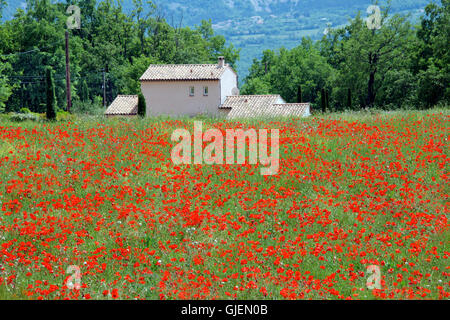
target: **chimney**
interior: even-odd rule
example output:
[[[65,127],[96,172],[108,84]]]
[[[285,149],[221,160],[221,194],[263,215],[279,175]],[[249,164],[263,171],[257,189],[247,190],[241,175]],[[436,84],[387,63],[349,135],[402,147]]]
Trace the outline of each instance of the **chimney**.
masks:
[[[220,56],[219,58],[218,56],[218,66],[219,68],[223,68],[225,65],[225,58],[224,56]]]

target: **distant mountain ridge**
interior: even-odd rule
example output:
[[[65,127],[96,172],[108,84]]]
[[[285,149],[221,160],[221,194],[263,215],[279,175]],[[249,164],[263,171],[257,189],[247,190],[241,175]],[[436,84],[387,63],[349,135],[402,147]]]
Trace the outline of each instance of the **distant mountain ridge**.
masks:
[[[372,0],[214,0],[153,0],[159,9],[158,13],[164,16],[169,23],[176,25],[192,26],[200,24],[202,19],[211,20],[216,31],[224,36],[237,47],[242,49],[238,70],[241,79],[246,75],[253,59],[259,56],[264,49],[276,49],[283,46],[290,48],[297,46],[303,36],[309,36],[314,39],[319,39],[327,27],[335,27],[345,25],[349,18],[354,17],[357,11],[361,11],[365,14],[367,7],[372,4]],[[417,19],[430,0],[392,0],[392,12],[410,13],[413,19]],[[11,18],[16,9],[25,5],[25,1],[20,0],[16,1],[8,1],[9,6],[5,10],[4,14],[5,18]],[[134,6],[132,0],[123,0],[124,11],[130,12]],[[381,5],[387,1],[380,1]]]
[[[218,0],[214,1],[206,0],[154,0],[155,3],[165,15],[167,19],[175,24],[181,22],[185,25],[193,26],[199,23],[202,19],[211,19],[214,28],[218,33],[223,35],[237,47],[241,49],[241,59],[237,69],[241,79],[246,75],[253,59],[260,56],[264,49],[277,49],[282,46],[291,48],[299,44],[303,36],[308,36],[316,40],[320,38],[327,27],[335,27],[344,25],[360,11],[365,14],[368,7],[372,4],[372,0]],[[393,0],[391,4],[392,12],[409,13],[412,19],[417,19],[422,13],[429,0]],[[380,1],[381,6],[388,1]]]

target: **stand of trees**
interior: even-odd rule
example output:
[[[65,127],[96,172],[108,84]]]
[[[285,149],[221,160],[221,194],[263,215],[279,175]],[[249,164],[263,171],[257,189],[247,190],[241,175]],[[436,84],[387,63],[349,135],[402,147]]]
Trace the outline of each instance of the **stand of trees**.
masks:
[[[299,85],[303,91],[304,100],[312,102],[318,109],[330,108],[334,110],[369,108],[375,107],[388,109],[397,108],[428,108],[440,102],[448,103],[450,98],[449,80],[450,0],[442,0],[440,4],[432,3],[427,6],[420,25],[412,26],[406,17],[398,15],[389,15],[389,7],[381,7],[381,26],[377,29],[369,29],[365,21],[359,13],[346,27],[330,31],[321,41],[314,43],[305,38],[298,47],[288,50],[283,48],[277,51],[269,50],[265,51],[262,58],[254,61],[242,90],[246,94],[278,93],[289,102],[295,102]]]
[[[136,94],[140,91],[138,80],[150,63],[217,63],[217,56],[224,56],[233,66],[239,58],[239,51],[231,45],[227,45],[224,37],[215,34],[210,21],[202,21],[200,25],[194,28],[169,25],[164,18],[164,14],[149,1],[145,10],[143,0],[133,0],[133,9],[129,14],[125,14],[120,2],[116,0],[68,0],[64,3],[53,4],[50,0],[27,0],[27,10],[18,9],[13,19],[0,23],[0,111],[6,112],[15,111],[27,108],[34,112],[46,112],[46,68],[52,68],[56,99],[59,109],[66,109],[64,33],[67,29],[66,21],[70,15],[66,11],[70,5],[77,5],[81,11],[81,29],[70,30],[70,61],[72,85],[71,90],[75,109],[81,109],[87,113],[93,104],[101,105],[103,97],[103,80],[105,76],[107,103],[111,102],[117,94]],[[6,1],[0,0],[0,15]]]
[[[101,106],[105,95],[107,105],[118,94],[136,94],[140,91],[138,80],[150,63],[216,63],[218,56],[223,55],[234,67],[239,59],[239,50],[227,44],[224,37],[215,34],[210,21],[204,21],[194,28],[182,27],[175,22],[167,23],[163,12],[149,1],[133,0],[133,9],[125,14],[119,0],[68,0],[54,4],[49,0],[27,0],[26,10],[18,9],[13,19],[0,23],[0,113],[26,109],[41,113],[46,111],[46,68],[52,69],[57,110],[66,108],[64,32],[69,15],[66,11],[69,5],[77,5],[81,10],[81,29],[70,30],[70,58],[72,85],[71,89],[75,111],[90,112],[96,105]],[[377,29],[369,29],[360,13],[343,28],[331,30],[317,43],[306,37],[294,49],[265,50],[261,59],[255,59],[241,89],[242,94],[280,94],[287,102],[310,101],[316,109],[335,110],[370,108],[427,108],[440,103],[448,103],[450,97],[449,80],[450,0],[428,4],[419,25],[412,26],[407,17],[389,14],[389,6],[381,8],[381,26]],[[0,0],[0,18],[6,1]]]

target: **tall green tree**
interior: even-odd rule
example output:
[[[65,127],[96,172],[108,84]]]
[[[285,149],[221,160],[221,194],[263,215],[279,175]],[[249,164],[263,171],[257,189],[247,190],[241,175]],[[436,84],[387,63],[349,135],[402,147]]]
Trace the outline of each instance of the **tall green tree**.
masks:
[[[47,99],[46,104],[46,116],[48,120],[52,120],[56,119],[56,102],[55,89],[53,75],[53,71],[49,66],[46,70],[46,95]]]
[[[311,40],[306,38],[302,40],[302,44],[290,50],[283,48],[277,51],[268,50],[264,51],[262,59],[257,60],[255,59],[248,75],[242,88],[242,94],[261,94],[266,93],[279,94],[288,102],[297,102],[298,92],[298,86],[302,86],[302,92],[303,100],[316,104],[319,90],[328,84],[334,73],[333,69],[326,60],[313,45]]]
[[[66,11],[68,4],[77,4],[81,10],[81,30],[70,30],[70,56],[73,100],[85,98],[84,81],[89,89],[89,95],[92,100],[99,96],[103,96],[103,72],[105,72],[107,101],[112,101],[117,94],[134,94],[139,88],[139,78],[150,63],[216,63],[218,55],[224,55],[229,63],[234,66],[239,57],[239,50],[226,43],[225,38],[214,33],[211,23],[206,21],[193,28],[171,25],[165,20],[161,11],[148,0],[135,0],[132,8],[128,11],[122,7],[122,1],[110,0],[73,0],[61,1],[39,0],[28,0],[26,10],[18,9],[13,18],[8,21],[0,21],[0,53],[10,54],[7,61],[10,66],[1,71],[2,85],[2,101],[8,99],[7,106],[12,111],[17,111],[25,105],[35,112],[45,112],[45,67],[50,66],[54,70],[55,92],[58,101],[63,101],[65,94],[65,83],[64,34],[67,28],[66,23],[68,15]],[[9,89],[5,90],[6,82]]]
[[[324,88],[322,88],[321,91],[321,108],[323,113],[327,112],[326,111],[326,105],[327,107],[326,98],[326,92]]]
[[[442,100],[450,101],[450,89],[448,85],[450,81],[450,52],[449,48],[450,36],[450,0],[442,0],[441,5],[433,2],[426,6],[417,35],[419,42],[416,49],[415,62],[412,72],[418,74],[417,89],[418,100],[421,104],[429,107],[437,103]]]
[[[389,16],[389,7],[381,7],[381,18],[379,28],[369,27],[367,21],[358,14],[354,19],[350,20],[349,25],[343,28],[331,31],[322,41],[322,53],[328,54],[327,59],[339,71],[333,86],[340,88],[337,93],[342,98],[338,100],[344,101],[346,87],[350,87],[359,97],[362,107],[373,107],[377,102],[384,105],[383,97],[378,98],[377,94],[385,83],[388,71],[408,68],[408,58],[412,49],[410,44],[415,34],[406,16],[397,15]]]
[[[8,80],[7,76],[3,74],[3,73],[7,67],[6,63],[1,63],[0,66],[0,112],[3,112],[5,109],[5,104],[6,102],[9,98],[12,93],[12,89],[10,85],[8,84]],[[0,55],[1,57],[1,53],[0,51]]]
[[[347,93],[347,106],[350,110],[352,107],[352,93],[351,88],[348,88]]]
[[[326,109],[331,111],[330,106],[329,92],[328,89],[325,89],[325,103]]]
[[[139,92],[138,97],[138,115],[142,117],[145,117],[146,113],[146,103],[145,98],[141,92]]]

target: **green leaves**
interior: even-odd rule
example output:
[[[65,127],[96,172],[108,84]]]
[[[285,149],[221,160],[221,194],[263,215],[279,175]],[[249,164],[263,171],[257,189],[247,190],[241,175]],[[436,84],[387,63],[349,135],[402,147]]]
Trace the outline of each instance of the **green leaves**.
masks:
[[[317,49],[305,40],[301,45],[291,50],[282,48],[277,52],[269,50],[265,51],[261,60],[254,60],[253,66],[251,67],[249,76],[245,79],[245,83],[242,89],[243,94],[279,94],[288,102],[296,102],[298,97],[298,86],[302,85],[302,97],[305,102],[316,102],[318,97],[318,91],[328,83],[328,79],[333,74],[334,70],[327,62],[325,58],[320,55]]]
[[[73,101],[78,104],[84,101],[93,101],[103,97],[103,70],[105,70],[107,103],[111,102],[118,94],[135,94],[140,91],[139,79],[150,63],[180,64],[185,63],[216,63],[218,56],[225,56],[228,63],[234,65],[239,58],[239,51],[227,44],[224,37],[215,34],[210,21],[203,21],[198,28],[171,26],[151,2],[142,0],[133,0],[133,9],[124,11],[120,2],[103,0],[96,4],[96,0],[78,0],[77,4],[81,10],[81,30],[70,30],[70,57]],[[11,21],[0,22],[0,52],[11,55],[8,59],[9,65],[0,67],[0,109],[7,100],[8,111],[19,111],[23,106],[34,112],[45,112],[46,95],[45,90],[45,68],[49,66],[54,70],[54,80],[55,94],[58,101],[65,101],[65,79],[64,34],[66,29],[67,7],[60,3],[53,4],[47,0],[30,2],[26,12],[20,10]],[[14,54],[18,52],[30,52],[26,54]]]

